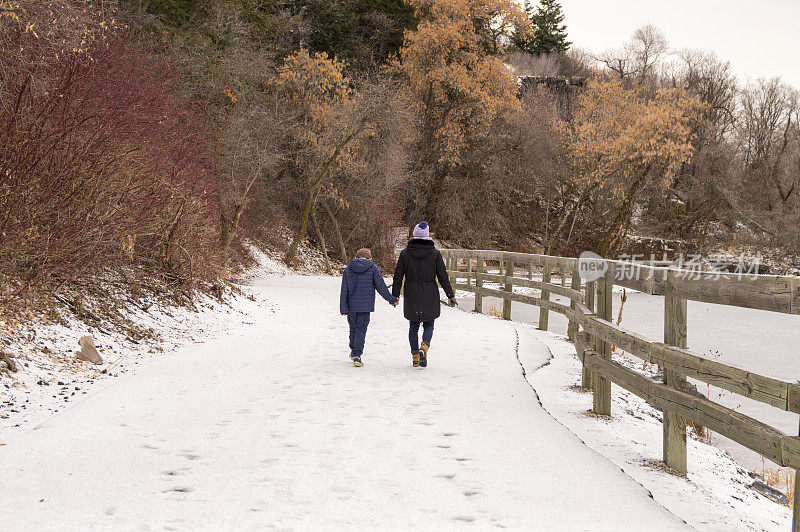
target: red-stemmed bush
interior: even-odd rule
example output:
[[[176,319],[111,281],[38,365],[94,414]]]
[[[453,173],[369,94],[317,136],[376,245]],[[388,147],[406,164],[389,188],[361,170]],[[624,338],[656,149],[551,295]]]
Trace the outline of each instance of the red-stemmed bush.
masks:
[[[213,177],[214,134],[199,110],[203,107],[183,89],[188,70],[132,39],[106,38],[95,40],[85,48],[63,49],[61,42],[48,40],[30,31],[5,32],[2,51],[3,75],[0,79],[0,266],[3,303],[33,287],[47,286],[128,264],[147,267],[153,272],[173,274],[187,281],[213,277],[220,269],[215,181]]]

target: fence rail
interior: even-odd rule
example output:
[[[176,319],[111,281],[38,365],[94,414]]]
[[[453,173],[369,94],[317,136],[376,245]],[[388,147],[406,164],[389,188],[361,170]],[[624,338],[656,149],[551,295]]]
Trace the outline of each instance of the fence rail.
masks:
[[[800,437],[791,436],[743,414],[688,392],[687,381],[689,377],[789,412],[800,413],[800,384],[778,380],[704,358],[686,349],[688,300],[800,315],[800,277],[766,275],[746,276],[704,271],[689,271],[666,267],[607,260],[602,262],[602,276],[585,284],[580,278],[578,259],[487,250],[442,250],[454,288],[475,293],[475,312],[482,312],[484,295],[503,300],[503,319],[510,319],[512,301],[540,307],[539,328],[547,331],[550,311],[562,314],[569,320],[568,334],[583,365],[582,386],[593,389],[593,411],[600,415],[611,415],[611,383],[625,388],[664,412],[663,458],[667,466],[685,476],[687,470],[686,421],[690,420],[706,427],[781,465],[796,469],[793,532],[800,532]],[[654,342],[612,323],[612,292],[615,285],[665,297],[664,342]],[[664,382],[660,383],[611,360],[612,345],[649,363],[657,363],[664,372]],[[512,292],[515,285],[540,291],[540,296]],[[552,293],[570,300],[568,305],[549,300]],[[498,274],[487,272],[489,262],[497,263]],[[485,287],[484,282],[498,283],[498,288]],[[534,270],[541,271],[541,280],[534,279]],[[554,273],[562,279],[560,285],[553,282]],[[570,287],[566,286],[566,277],[571,277]]]

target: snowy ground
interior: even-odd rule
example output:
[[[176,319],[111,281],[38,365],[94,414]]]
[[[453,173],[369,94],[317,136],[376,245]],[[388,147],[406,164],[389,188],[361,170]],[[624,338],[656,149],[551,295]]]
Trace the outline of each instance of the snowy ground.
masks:
[[[256,292],[239,294],[227,289],[224,302],[205,294],[195,295],[194,308],[167,303],[169,299],[159,299],[150,295],[136,300],[127,292],[118,293],[117,298],[127,303],[119,308],[120,317],[132,325],[134,331],[142,333],[131,335],[132,330],[122,330],[101,321],[102,326],[91,326],[63,309],[53,309],[61,315],[59,320],[50,319],[46,324],[36,323],[17,324],[10,335],[8,325],[0,322],[0,346],[17,361],[18,373],[0,372],[0,445],[7,437],[29,430],[38,423],[62,411],[76,401],[109,385],[118,379],[135,373],[137,369],[163,357],[163,351],[173,351],[180,346],[224,335],[234,326],[252,324],[251,316],[274,311]],[[280,253],[266,252],[252,246],[251,252],[258,265],[249,270],[241,281],[296,274],[280,261]],[[77,359],[78,339],[85,335],[91,335],[104,363],[97,365]],[[303,244],[300,249],[304,260],[302,273],[321,272],[323,260],[320,253]]]
[[[516,338],[512,324],[448,309],[438,323],[428,369],[412,369],[405,345],[405,325],[399,310],[383,304],[373,317],[364,368],[352,368],[346,355],[346,323],[336,312],[339,279],[295,276],[262,280],[253,289],[257,297],[278,310],[253,316],[253,323],[240,323],[223,337],[201,344],[191,344],[86,397],[34,429],[6,440],[0,450],[0,475],[5,485],[0,521],[5,529],[180,529],[259,528],[334,529],[504,527],[519,529],[682,529],[685,523],[651,499],[649,492],[561,426],[540,407],[515,358]],[[539,343],[530,356],[546,362],[549,350]]]
[[[795,340],[800,329],[800,316],[688,301],[688,348],[703,356],[750,371],[786,381],[800,381],[800,344]],[[788,434],[798,434],[798,416],[724,390],[690,379],[700,391],[711,399],[770,425]],[[654,341],[663,341],[663,297],[628,290],[621,325]],[[721,448],[731,453],[741,465],[751,470],[764,467],[765,463],[759,455],[715,433],[712,440]],[[512,302],[512,320],[538,326],[539,308]],[[551,312],[549,320],[550,331],[566,334],[567,321],[564,316]],[[484,313],[493,308],[501,310],[501,300],[484,297]],[[619,317],[621,288],[617,287],[613,301],[614,306],[613,315],[615,320]],[[464,307],[472,309],[474,304],[471,294],[460,291],[460,296],[464,297]],[[550,297],[564,304],[569,302],[557,296]],[[767,460],[766,467],[778,467]],[[517,287],[514,291],[527,291]]]
[[[693,527],[700,530],[768,530],[783,531],[791,529],[791,509],[769,499],[751,487],[760,480],[741,467],[722,450],[692,438],[688,440],[688,478],[681,478],[665,472],[661,466],[663,429],[661,413],[633,394],[613,385],[611,420],[591,416],[592,395],[577,388],[581,378],[581,364],[575,354],[575,347],[562,336],[550,333],[546,342],[553,356],[547,365],[528,375],[528,379],[537,391],[545,409],[591,448],[602,454],[651,491],[655,500],[686,520]],[[538,358],[527,359],[525,353],[534,349],[546,333],[534,331],[521,334],[521,361],[526,368],[538,367]],[[622,357],[615,356],[616,362],[625,363]],[[520,325],[520,331],[530,330]]]
[[[229,296],[233,306],[206,295],[197,297],[194,310],[181,306],[169,306],[153,300],[142,306],[130,305],[124,311],[127,318],[142,330],[153,334],[137,339],[128,338],[124,331],[91,327],[72,316],[65,316],[62,323],[28,326],[28,331],[15,341],[4,346],[4,350],[13,355],[19,369],[17,373],[0,372],[0,445],[10,436],[27,431],[37,424],[64,410],[74,403],[149,364],[162,358],[164,350],[168,352],[179,346],[223,334],[232,327],[243,322],[250,323],[250,314],[265,306],[244,296]],[[85,335],[91,335],[104,363],[97,365],[77,359],[78,339]]]
[[[406,346],[406,325],[400,310],[380,302],[369,329],[365,368],[352,368],[347,357],[347,323],[337,312],[339,279],[272,274],[278,267],[261,257],[266,266],[250,277],[252,300],[242,299],[222,328],[206,330],[205,322],[193,326],[204,337],[155,357],[142,355],[138,368],[72,398],[67,409],[37,425],[9,432],[0,424],[0,476],[6,486],[0,511],[0,530],[131,529],[437,529],[498,527],[549,530],[645,530],[716,529],[785,529],[786,510],[742,485],[734,462],[712,447],[691,445],[690,469],[697,472],[686,481],[644,465],[661,454],[653,446],[661,431],[634,398],[626,398],[628,413],[616,393],[614,411],[620,414],[611,422],[585,417],[591,398],[566,389],[577,377],[569,343],[524,325],[446,308],[438,321],[428,369],[412,369]]]

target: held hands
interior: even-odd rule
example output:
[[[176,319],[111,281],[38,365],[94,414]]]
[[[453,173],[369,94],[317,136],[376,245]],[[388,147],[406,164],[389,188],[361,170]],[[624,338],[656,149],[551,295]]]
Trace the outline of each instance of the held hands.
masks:
[[[455,298],[453,297],[451,298],[449,298],[449,306],[454,308],[458,306],[458,304]]]
[[[395,298],[395,301],[392,303],[393,307],[397,307],[399,304],[399,298]]]

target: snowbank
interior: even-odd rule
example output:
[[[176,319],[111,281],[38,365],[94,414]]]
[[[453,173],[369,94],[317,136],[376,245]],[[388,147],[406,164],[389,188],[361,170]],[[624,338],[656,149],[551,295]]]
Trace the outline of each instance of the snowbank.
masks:
[[[689,477],[682,478],[665,471],[661,458],[662,448],[662,432],[661,413],[633,394],[613,385],[612,400],[612,419],[600,418],[591,415],[592,393],[580,390],[581,366],[573,346],[564,336],[538,331],[529,326],[520,325],[520,361],[526,369],[527,378],[539,396],[544,407],[552,416],[589,446],[609,459],[634,479],[652,492],[654,499],[698,530],[724,530],[739,529],[784,531],[791,529],[791,509],[769,499],[752,487],[759,479],[741,467],[724,451],[693,438],[688,439]],[[535,354],[540,341],[545,342],[552,353],[549,362],[541,367]],[[614,361],[633,367],[633,363],[627,358],[615,355]]]

